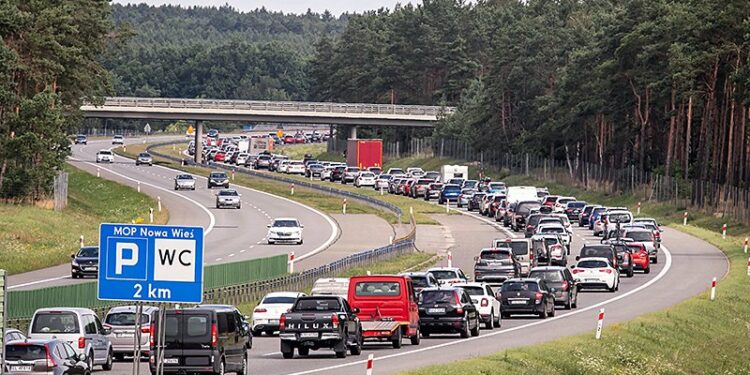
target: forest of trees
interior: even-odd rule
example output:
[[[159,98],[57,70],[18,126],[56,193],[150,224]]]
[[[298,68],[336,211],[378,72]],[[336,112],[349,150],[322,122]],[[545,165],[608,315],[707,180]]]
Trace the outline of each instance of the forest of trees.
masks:
[[[629,166],[717,182],[747,185],[750,181],[750,132],[746,125],[750,109],[750,2],[743,0],[486,0],[469,3],[459,0],[424,0],[422,5],[353,17],[341,37],[320,39],[311,71],[313,78],[311,93],[315,99],[342,101],[371,101],[407,104],[446,104],[459,106],[458,114],[440,123],[435,135],[466,140],[479,149],[499,149],[514,152],[530,152],[558,158],[594,162],[613,169]]]
[[[108,44],[118,39],[117,31],[111,23],[109,0],[58,1],[54,0],[3,0],[0,4],[0,199],[20,200],[25,199],[35,200],[45,197],[51,188],[53,178],[68,157],[70,141],[66,138],[69,131],[80,123],[77,113],[82,101],[104,96],[109,88],[106,70],[96,61]]]
[[[334,17],[329,13],[283,14],[263,9],[242,13],[228,6],[217,7],[185,8],[174,6],[123,5],[113,4],[113,19],[115,24],[129,29],[132,35],[127,42],[109,50],[103,58],[103,64],[112,73],[115,95],[127,96],[237,99],[306,100],[310,86],[308,66],[316,41],[323,35],[335,35],[344,29],[349,15]]]

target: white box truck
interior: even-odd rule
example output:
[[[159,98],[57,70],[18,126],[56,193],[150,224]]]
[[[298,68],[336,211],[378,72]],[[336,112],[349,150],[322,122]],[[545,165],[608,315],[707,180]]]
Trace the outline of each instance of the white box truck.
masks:
[[[454,165],[443,165],[441,168],[441,174],[442,182],[446,183],[452,179],[457,178],[468,179],[469,175],[468,166]]]

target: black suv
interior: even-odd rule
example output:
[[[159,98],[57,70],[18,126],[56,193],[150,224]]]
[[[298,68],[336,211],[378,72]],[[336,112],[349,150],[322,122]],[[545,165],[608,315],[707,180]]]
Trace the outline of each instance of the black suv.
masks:
[[[555,316],[555,304],[554,295],[544,280],[533,278],[519,278],[507,280],[502,286],[496,297],[501,303],[502,318],[507,318],[516,313],[527,314],[534,314],[543,319]]]
[[[477,308],[473,304],[469,294],[464,289],[457,287],[440,287],[436,288],[426,288],[420,293],[418,307],[419,311],[420,331],[423,337],[427,337],[432,333],[459,333],[462,338],[479,335],[481,317]]]
[[[73,279],[82,278],[85,276],[97,276],[99,268],[99,248],[95,246],[81,247],[77,253],[71,255],[71,274]]]
[[[583,258],[596,257],[605,258],[609,259],[614,268],[620,268],[617,256],[617,252],[613,246],[609,244],[603,244],[601,245],[586,245],[581,249],[580,254],[576,256],[576,260],[579,260]]]
[[[534,267],[530,272],[529,278],[536,278],[544,281],[550,289],[554,296],[554,303],[563,305],[566,310],[573,308],[577,308],[578,302],[578,294],[579,290],[578,285],[568,268],[557,266]]]
[[[229,188],[229,178],[225,172],[211,172],[208,178],[207,186],[208,190],[215,186],[221,186],[225,188]]]
[[[156,348],[160,335],[164,334],[163,359],[164,373],[194,373],[205,372],[219,374],[230,372],[245,373],[248,365],[247,358],[247,338],[249,334],[246,329],[243,318],[235,308],[230,306],[210,306],[193,309],[181,309],[166,310],[164,314],[164,332],[159,325],[160,320],[155,312],[151,320],[154,327],[151,345],[150,370],[152,374],[156,373]]]

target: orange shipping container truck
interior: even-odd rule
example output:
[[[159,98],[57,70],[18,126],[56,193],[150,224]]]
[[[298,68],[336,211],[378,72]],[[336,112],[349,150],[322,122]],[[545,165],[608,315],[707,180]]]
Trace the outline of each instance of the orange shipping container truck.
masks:
[[[383,149],[382,140],[376,139],[365,140],[359,139],[349,139],[347,145],[347,164],[350,166],[355,166],[364,169],[371,167],[383,167]]]

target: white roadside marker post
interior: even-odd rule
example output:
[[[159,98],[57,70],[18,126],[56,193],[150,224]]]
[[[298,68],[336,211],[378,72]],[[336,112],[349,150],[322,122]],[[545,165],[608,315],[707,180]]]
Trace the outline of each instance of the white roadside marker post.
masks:
[[[727,223],[723,224],[722,229],[722,238],[725,239],[726,239],[727,229],[727,224],[725,224]]]
[[[596,340],[600,340],[601,339],[603,324],[604,316],[605,312],[604,314],[605,309],[603,308],[599,311],[597,323],[596,332],[595,336]]]
[[[686,210],[683,215],[683,225],[687,225],[688,217],[688,213]]]
[[[449,200],[446,200],[446,213],[449,213]]]
[[[294,184],[293,182],[290,186],[290,194],[293,195],[294,195]]]
[[[447,259],[448,265],[447,265],[449,268],[452,267],[452,253],[453,252],[449,251],[447,253]]]
[[[637,207],[637,215],[640,215],[641,213],[641,202],[638,202]]]
[[[747,236],[744,240],[744,253],[748,254],[748,238]]]
[[[366,371],[366,375],[372,375],[373,373],[373,365],[374,357],[373,353],[368,355]]]
[[[101,169],[97,168],[97,178],[101,177],[100,176],[100,170]]]
[[[141,190],[141,185],[140,181],[138,181],[137,186],[137,190],[140,194]]]
[[[345,216],[346,215],[347,199],[345,198],[343,199],[342,212]]]
[[[157,196],[157,203],[158,211],[160,212],[162,211],[162,207],[161,200],[160,196]]]
[[[82,235],[80,235],[79,240],[79,247],[82,248],[84,247],[84,236]]]
[[[716,297],[716,291],[717,281],[716,277],[714,277],[711,284],[710,299],[712,301],[714,301]]]
[[[294,266],[295,258],[295,254],[294,252],[290,252],[289,255],[288,267],[288,271],[290,274],[294,273]]]
[[[149,208],[149,219],[150,223],[153,223],[154,221],[154,210],[153,208]]]

